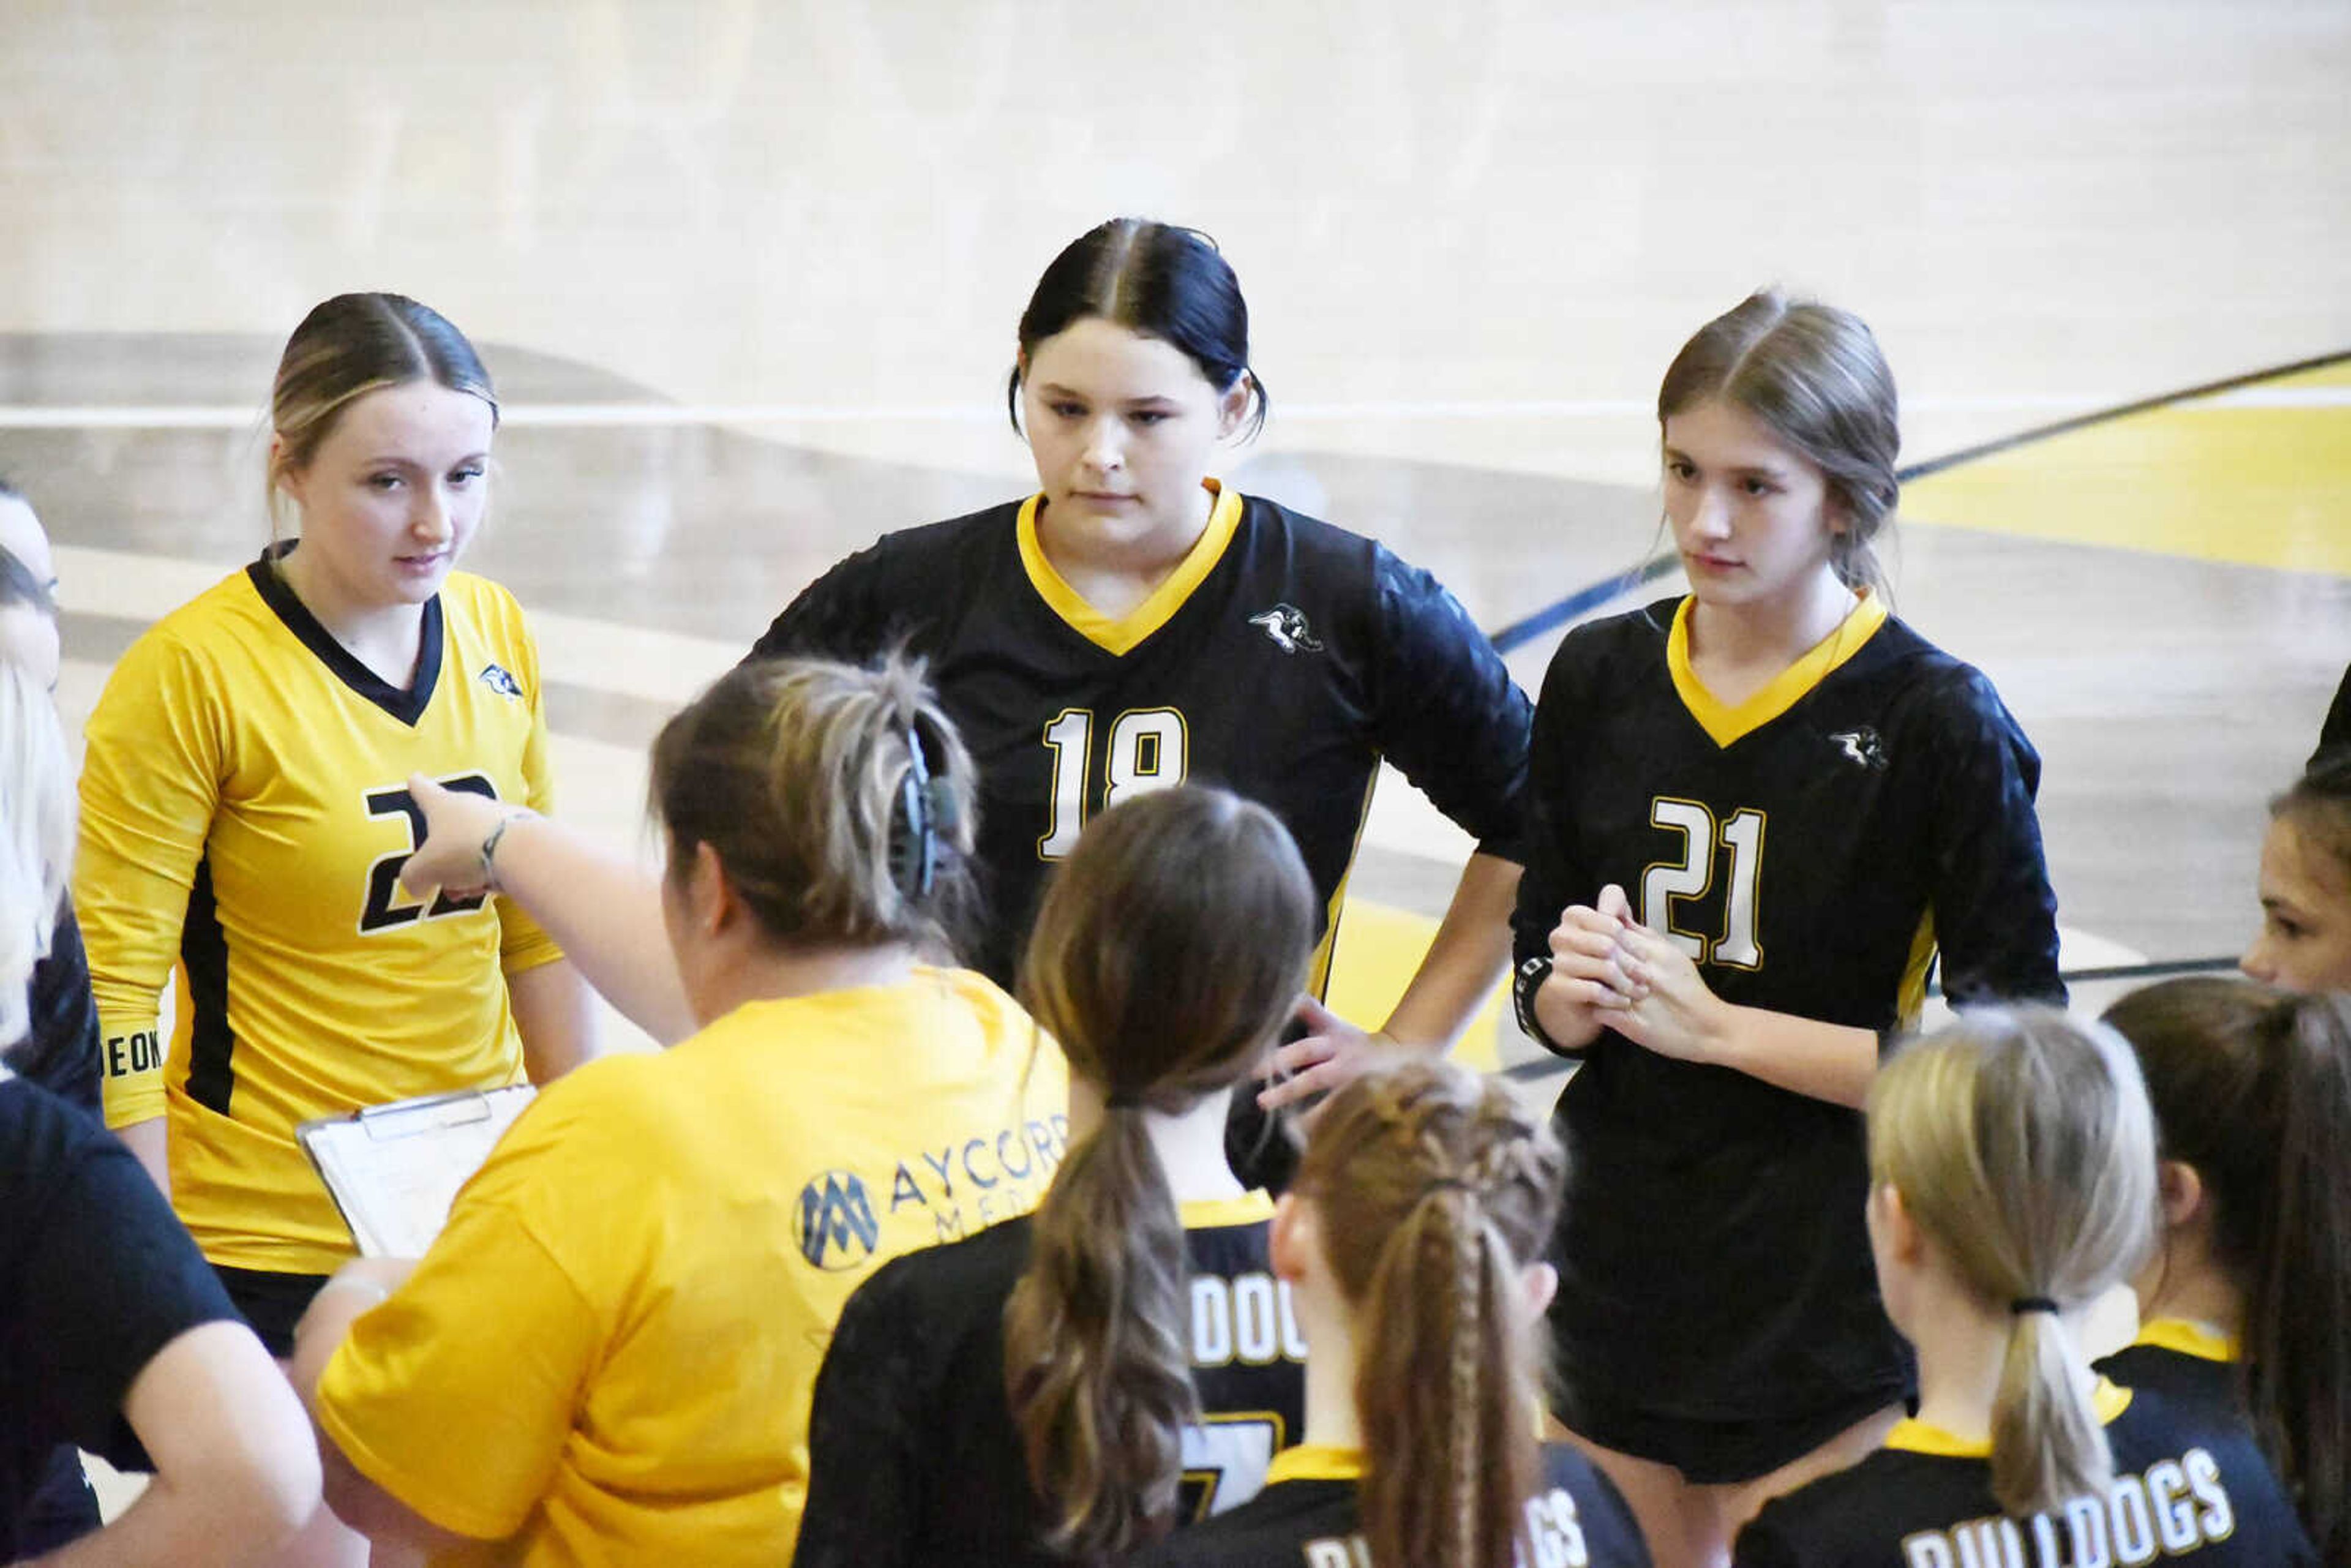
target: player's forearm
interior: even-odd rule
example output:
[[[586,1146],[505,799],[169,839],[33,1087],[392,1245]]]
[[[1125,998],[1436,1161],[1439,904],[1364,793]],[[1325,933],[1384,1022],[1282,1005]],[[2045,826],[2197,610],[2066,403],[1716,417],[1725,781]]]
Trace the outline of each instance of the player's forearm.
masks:
[[[570,965],[619,1011],[664,1045],[684,1039],[695,1026],[678,977],[662,916],[658,874],[595,848],[555,821],[532,817],[510,822],[495,852],[500,894],[517,903],[559,945]]]
[[[1726,1006],[1706,1059],[1794,1092],[1856,1109],[1863,1106],[1878,1064],[1879,1040],[1876,1032],[1754,1008]]]
[[[533,1084],[546,1084],[595,1056],[597,1047],[594,1007],[589,986],[574,963],[563,958],[507,976],[510,1001],[523,1049],[527,1071]]]
[[[146,1171],[167,1201],[171,1196],[165,1119],[160,1115],[116,1127],[115,1134]]]
[[[1516,862],[1479,852],[1467,862],[1445,917],[1412,981],[1381,1030],[1395,1042],[1441,1051],[1449,1050],[1496,987],[1510,960],[1512,938],[1510,925],[1521,869]]]

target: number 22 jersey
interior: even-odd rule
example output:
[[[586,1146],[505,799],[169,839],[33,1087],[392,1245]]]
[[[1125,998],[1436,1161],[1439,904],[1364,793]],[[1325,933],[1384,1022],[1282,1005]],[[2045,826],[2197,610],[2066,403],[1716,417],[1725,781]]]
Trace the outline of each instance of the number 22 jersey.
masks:
[[[235,1268],[291,1273],[326,1273],[350,1253],[350,1236],[293,1138],[300,1122],[413,1095],[519,1082],[521,1050],[501,971],[517,973],[561,956],[551,939],[506,900],[413,898],[396,882],[423,823],[405,785],[410,773],[542,810],[551,805],[537,657],[518,606],[500,586],[456,573],[424,607],[419,666],[410,689],[392,688],[333,641],[265,558],[172,613],[126,652],[89,723],[76,888],[100,1019],[108,1121],[117,1126],[167,1113],[174,1204],[208,1259]],[[176,965],[182,986],[168,1066],[156,1037],[160,989]]]
[[[1538,706],[1531,762],[1531,831],[1515,931],[1520,960],[1543,956],[1562,908],[1622,885],[1640,922],[1676,939],[1721,1001],[1882,1032],[1914,1022],[1939,946],[1946,993],[1957,1006],[1999,998],[2061,999],[2055,917],[2033,805],[2039,759],[1982,674],[1936,649],[1865,594],[1835,632],[1737,708],[1717,703],[1690,673],[1687,598],[1578,627],[1554,655]],[[1854,1419],[1905,1392],[1907,1358],[1879,1305],[1862,1218],[1866,1182],[1861,1113],[1727,1069],[1677,1061],[1602,1030],[1555,1113],[1571,1156],[1552,1324],[1569,1387],[1594,1405],[1702,1422],[1802,1421],[1847,1409]]]

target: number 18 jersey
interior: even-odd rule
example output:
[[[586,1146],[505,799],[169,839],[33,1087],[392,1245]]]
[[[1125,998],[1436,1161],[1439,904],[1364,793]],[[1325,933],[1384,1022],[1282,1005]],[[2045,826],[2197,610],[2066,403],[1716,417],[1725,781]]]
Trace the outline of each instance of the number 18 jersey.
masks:
[[[811,583],[773,623],[753,655],[809,655],[865,664],[896,645],[918,655],[981,773],[978,854],[994,917],[973,965],[1008,987],[1047,869],[1071,849],[1085,821],[1134,792],[1190,780],[1219,784],[1273,810],[1292,834],[1333,925],[1378,764],[1384,756],[1486,848],[1515,860],[1531,710],[1491,644],[1444,587],[1374,542],[1259,498],[1218,488],[1207,531],[1166,580],[1133,612],[1115,619],[1096,612],[1057,573],[1038,542],[1040,497],[887,536]],[[1313,980],[1319,991],[1329,951],[1329,926]]]

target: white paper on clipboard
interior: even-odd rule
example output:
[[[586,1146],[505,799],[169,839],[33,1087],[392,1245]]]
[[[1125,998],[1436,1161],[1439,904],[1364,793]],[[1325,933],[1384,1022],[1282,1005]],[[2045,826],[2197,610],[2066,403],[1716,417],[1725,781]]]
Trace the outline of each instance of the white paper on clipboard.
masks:
[[[446,1222],[452,1201],[534,1095],[532,1086],[522,1084],[486,1091],[467,1091],[368,1107],[351,1115],[308,1122],[298,1128],[298,1138],[342,1214],[362,1257],[422,1258]]]

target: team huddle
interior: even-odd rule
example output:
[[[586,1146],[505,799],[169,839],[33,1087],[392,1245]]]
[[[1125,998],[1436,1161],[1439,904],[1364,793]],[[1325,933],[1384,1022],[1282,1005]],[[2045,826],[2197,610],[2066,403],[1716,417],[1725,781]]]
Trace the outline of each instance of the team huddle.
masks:
[[[1874,549],[1896,507],[1897,400],[1875,338],[1851,313],[1760,292],[1697,331],[1659,390],[1665,517],[1690,591],[1570,631],[1531,703],[1446,587],[1375,542],[1218,482],[1214,454],[1267,417],[1238,280],[1196,231],[1123,218],[1066,246],[1022,314],[1007,403],[1039,471],[1032,497],[884,537],[810,583],[731,671],[663,726],[649,761],[662,870],[611,857],[561,820],[535,644],[512,595],[455,567],[485,520],[498,406],[489,373],[454,324],[399,295],[340,295],[297,327],[273,389],[269,547],[131,645],[90,717],[78,797],[57,723],[53,568],[29,504],[0,486],[0,1186],[15,1220],[0,1260],[0,1562],[1305,1565],[1309,1568],[2351,1564],[2351,681],[2308,771],[2274,802],[2246,977],[2165,980],[2090,1020],[2069,1016],[2035,806],[2041,760],[1988,680],[1895,617]],[[363,1258],[296,1137],[302,1124],[406,1098],[528,1082],[538,1087],[420,1259]],[[1477,841],[1426,959],[1376,1031],[1321,1007],[1350,868],[1383,759]],[[1445,1055],[1506,972],[1524,1032],[1577,1065],[1547,1120]],[[102,1526],[76,1447],[153,1478]],[[600,1055],[596,994],[665,1048]],[[1936,977],[1956,1021],[1915,1033]]]

